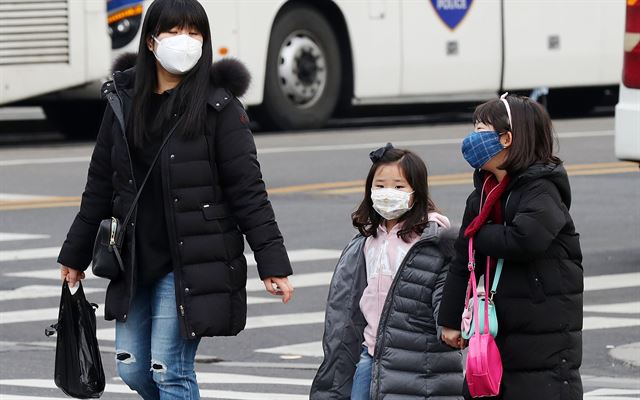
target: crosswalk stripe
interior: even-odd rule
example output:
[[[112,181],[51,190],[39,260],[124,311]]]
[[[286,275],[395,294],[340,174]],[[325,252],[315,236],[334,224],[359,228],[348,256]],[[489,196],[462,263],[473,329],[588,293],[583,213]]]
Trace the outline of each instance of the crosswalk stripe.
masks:
[[[255,352],[273,354],[293,355],[297,355],[311,357],[323,357],[322,341],[315,341],[311,342],[275,347],[255,350]]]
[[[0,251],[0,262],[17,261],[31,260],[51,258],[57,258],[60,251],[60,247],[45,247],[43,248],[38,248],[4,251]],[[288,252],[290,261],[294,263],[299,262],[316,261],[337,259],[342,252],[338,250],[316,249],[309,249],[293,250]],[[256,261],[254,255],[250,253],[245,254],[248,266],[256,266]]]
[[[15,323],[33,322],[40,321],[47,321],[51,320],[53,322],[58,319],[59,307],[50,308],[34,309],[0,312],[0,325]],[[100,304],[96,312],[96,317],[104,317],[104,304]]]
[[[277,314],[265,316],[248,317],[245,330],[277,327],[286,326],[294,326],[324,323],[324,312],[309,312],[307,313]],[[97,330],[97,337],[99,340],[110,341],[115,341],[115,329],[112,327]]]
[[[604,317],[583,317],[583,330],[609,329],[627,327],[640,326],[640,318],[626,318]]]
[[[3,400],[68,400],[68,397],[63,398],[61,397],[52,397],[46,396],[47,397],[40,396],[28,395],[22,396],[24,395],[16,395],[2,394],[0,398]]]
[[[30,285],[8,290],[0,290],[0,301],[17,300],[31,299],[53,297],[58,297],[61,293],[61,286],[43,285]],[[84,292],[87,294],[101,292],[105,289],[83,287]]]
[[[279,393],[251,392],[246,392],[222,390],[218,390],[200,389],[200,396],[203,398],[220,399],[235,400],[307,400],[309,395],[300,395]],[[11,386],[37,388],[51,388],[56,389],[55,385],[52,379],[1,379],[0,385],[7,386]],[[107,384],[104,393],[130,394],[133,395],[136,393],[129,389],[125,384]],[[31,396],[32,399],[37,399],[37,397]],[[2,400],[5,399],[3,394]]]
[[[289,278],[295,289],[308,287],[323,286],[329,285],[334,272],[318,272],[320,273],[294,274]],[[247,281],[247,291],[252,292],[261,291],[265,290],[263,282],[259,279],[253,278]]]
[[[0,251],[0,262],[17,261],[55,258],[59,255],[60,247],[46,247],[44,248],[24,249],[18,250],[4,251]]]
[[[33,309],[12,311],[0,312],[0,325],[29,322],[56,320],[58,316],[59,307],[49,308]],[[280,302],[280,299],[276,298],[260,297],[253,297],[249,296],[247,300],[248,305],[274,303]],[[104,305],[100,303],[98,310],[96,310],[96,316],[100,317],[104,316]],[[85,288],[85,293],[96,291],[100,291],[103,289],[89,289]],[[56,288],[57,292],[56,296],[60,296],[60,288]],[[53,297],[48,295],[43,297]],[[31,299],[36,297],[27,297]],[[7,300],[1,298],[0,300]]]
[[[631,273],[610,274],[606,275],[590,276],[584,278],[584,290],[587,291],[603,290],[621,288],[640,286],[640,272],[633,272]]]
[[[0,232],[0,242],[9,241],[27,240],[44,239],[50,238],[50,235],[38,234],[26,234],[16,233]]]
[[[309,387],[312,383],[312,379],[285,378],[265,376],[223,373],[219,373],[197,372],[197,380],[199,384],[211,383],[214,384],[255,384],[278,385],[285,385]]]
[[[584,306],[582,310],[589,312],[614,313],[623,314],[640,314],[640,301],[633,301],[635,302],[617,303],[608,304],[592,305]]]

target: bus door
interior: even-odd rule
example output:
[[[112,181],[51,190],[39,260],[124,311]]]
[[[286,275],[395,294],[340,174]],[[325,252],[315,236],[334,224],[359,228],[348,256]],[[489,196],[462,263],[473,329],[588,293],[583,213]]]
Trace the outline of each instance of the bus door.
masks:
[[[401,92],[403,96],[430,97],[441,100],[463,100],[459,95],[464,94],[466,99],[481,99],[494,95],[500,86],[502,54],[501,45],[501,14],[500,1],[464,0],[408,0],[401,2],[402,50],[402,73]]]

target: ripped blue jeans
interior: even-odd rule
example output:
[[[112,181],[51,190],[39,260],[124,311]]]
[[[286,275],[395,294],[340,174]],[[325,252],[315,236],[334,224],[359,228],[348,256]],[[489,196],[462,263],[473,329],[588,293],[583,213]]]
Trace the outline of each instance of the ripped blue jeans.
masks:
[[[130,307],[127,322],[116,322],[116,366],[119,375],[128,386],[146,400],[196,400],[200,399],[194,368],[194,362],[199,340],[185,340],[180,336],[179,319],[176,306],[173,272],[147,288],[139,287]]]

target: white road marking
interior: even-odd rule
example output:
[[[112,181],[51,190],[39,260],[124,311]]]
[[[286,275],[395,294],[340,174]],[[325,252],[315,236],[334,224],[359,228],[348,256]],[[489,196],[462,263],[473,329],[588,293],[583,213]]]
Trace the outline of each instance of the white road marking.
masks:
[[[292,275],[289,279],[293,285],[294,289],[309,287],[324,286],[329,285],[334,272],[317,272],[319,273],[297,274]],[[257,292],[265,290],[263,282],[257,278],[253,278],[247,280],[247,292]]]
[[[2,394],[1,397],[2,400],[68,400],[68,397],[63,398],[61,397],[48,397],[30,395],[24,396],[20,395],[16,395]]]
[[[630,272],[632,273],[609,274],[606,275],[590,276],[584,278],[584,290],[589,291],[613,289],[640,286],[640,272]]]
[[[0,201],[17,201],[36,200],[40,200],[50,198],[50,196],[36,195],[17,194],[7,193],[0,193]],[[0,161],[1,164],[3,162],[1,161]]]
[[[75,157],[66,157],[46,158],[30,159],[26,159],[4,160],[0,161],[0,166],[17,166],[26,165],[49,164],[72,163],[88,163],[90,160],[90,156],[77,156]]]
[[[312,357],[323,357],[324,353],[323,354],[322,343],[321,341],[313,341],[315,342],[302,343],[298,344],[281,346],[269,348],[261,349],[256,349],[255,352],[264,353],[275,354],[292,355],[296,355]]]
[[[0,325],[17,323],[56,320],[58,316],[59,307],[51,308],[32,309],[0,312]],[[21,297],[18,297],[15,294],[2,292],[13,292],[11,291],[4,291],[0,292],[0,300],[13,300],[12,295],[17,297],[22,299],[44,297],[55,297],[60,296],[60,288],[56,286],[56,294],[48,294],[41,296],[28,296],[20,292]],[[280,302],[279,298],[255,297],[248,297],[247,300],[248,305],[258,304],[275,303]],[[104,316],[104,305],[100,304],[95,316],[100,317]],[[90,293],[104,291],[103,289],[84,288],[85,293]]]
[[[297,395],[280,393],[250,392],[200,389],[200,396],[203,398],[220,399],[235,400],[307,400],[309,395]],[[27,387],[34,388],[46,388],[57,389],[52,379],[1,379],[0,385],[5,386]],[[129,389],[126,385],[120,384],[107,384],[104,393],[108,393],[129,394],[133,395],[136,393]],[[34,396],[31,396],[32,399],[38,399]],[[6,400],[3,395],[2,400]]]
[[[640,326],[640,318],[626,318],[604,317],[583,317],[583,330],[609,329],[616,328],[627,327]]]
[[[248,317],[245,330],[254,329],[269,328],[274,327],[295,326],[313,324],[319,324],[324,322],[324,311],[322,312],[294,313],[290,314],[276,314],[265,316]],[[115,341],[115,329],[112,327],[97,330],[97,337],[99,340],[110,341]]]
[[[60,281],[60,269],[55,267],[39,270],[31,270],[19,272],[12,272],[4,273],[5,276],[14,277],[35,279],[54,280]],[[100,279],[93,275],[90,268],[89,268],[83,272],[85,272],[85,279]]]
[[[0,242],[11,241],[27,240],[44,239],[50,238],[50,235],[38,234],[28,234],[14,233],[0,232]]]
[[[273,154],[288,153],[311,152],[334,151],[346,150],[369,149],[376,148],[384,145],[384,142],[371,142],[369,143],[339,144],[327,145],[297,146],[282,147],[258,148],[258,154]],[[393,142],[396,147],[428,146],[458,144],[462,143],[463,138],[448,138],[446,139],[438,139],[412,140]],[[557,134],[559,138],[578,138],[589,137],[610,136],[614,135],[612,130],[604,130],[602,131],[570,132]]]
[[[266,376],[222,373],[209,373],[201,372],[197,374],[197,380],[199,384],[211,383],[216,384],[255,384],[276,385],[280,385],[303,386],[307,387],[311,386],[312,380],[310,379],[303,379],[285,378]]]
[[[590,400],[637,400],[640,396],[640,390],[636,389],[620,389],[600,388],[602,389],[597,389],[584,394],[584,397]],[[626,397],[628,396],[634,396],[632,397]]]
[[[32,309],[12,311],[0,312],[0,325],[15,323],[33,322],[40,321],[50,321],[54,322],[58,319],[59,307],[53,308]],[[99,304],[99,308],[96,311],[96,317],[104,317],[104,304]]]
[[[258,148],[258,154],[277,154],[286,153],[334,151],[345,150],[370,149],[379,147],[385,144],[382,142],[371,142],[367,143],[342,144],[324,145],[298,146]],[[14,166],[44,164],[73,163],[88,163],[90,160],[90,156],[77,156],[75,157],[37,158],[6,160],[0,161],[0,166]],[[463,138],[450,138],[446,139],[411,140],[395,142],[393,144],[400,147],[417,146],[430,146],[450,144],[458,145],[462,142]],[[608,136],[613,136],[613,130],[603,130],[599,131],[583,131],[558,133],[558,138],[578,138]]]
[[[19,261],[29,260],[44,259],[56,259],[60,251],[60,247],[45,247],[43,248],[39,248],[27,249],[4,251],[0,251],[0,262]]]
[[[628,314],[640,314],[640,301],[633,301],[635,302],[617,303],[608,304],[592,305],[584,306],[582,310],[589,312],[609,313]]]
[[[30,260],[51,258],[56,259],[60,251],[60,247],[46,247],[44,248],[38,248],[4,251],[0,251],[0,262]],[[299,262],[316,261],[338,259],[342,251],[323,249],[302,249],[300,250],[293,250],[288,252],[289,257],[291,262]],[[245,254],[248,266],[256,266],[255,256],[251,253]]]
[[[43,285],[30,285],[8,290],[0,290],[0,301],[17,300],[42,298],[53,297],[58,297],[61,293],[61,286]],[[84,292],[87,294],[91,293],[104,292],[104,289],[98,288],[90,288],[84,287]]]

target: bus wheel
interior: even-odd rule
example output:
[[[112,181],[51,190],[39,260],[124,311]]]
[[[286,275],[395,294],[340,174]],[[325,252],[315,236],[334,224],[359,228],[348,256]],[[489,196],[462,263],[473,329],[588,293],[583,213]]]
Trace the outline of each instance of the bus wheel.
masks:
[[[72,101],[61,100],[54,102],[49,102],[42,104],[43,111],[51,125],[70,139],[95,139],[97,135],[102,119],[106,104],[106,102],[98,100],[76,100]]]
[[[258,115],[260,122],[264,127],[274,129],[310,129],[322,127],[331,116],[339,99],[342,77],[342,68],[338,41],[331,26],[320,12],[310,6],[296,6],[285,11],[275,21],[269,44],[266,71],[263,102]]]

